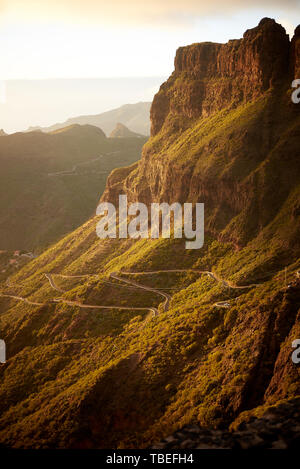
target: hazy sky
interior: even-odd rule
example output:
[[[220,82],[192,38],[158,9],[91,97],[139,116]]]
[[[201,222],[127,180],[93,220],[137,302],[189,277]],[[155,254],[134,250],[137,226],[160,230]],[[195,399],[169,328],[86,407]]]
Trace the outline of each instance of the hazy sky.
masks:
[[[219,42],[224,42],[231,38],[239,38],[246,28],[255,26],[263,16],[270,16],[284,24],[290,33],[300,20],[300,0],[146,0],[0,0],[0,23],[1,79],[19,79],[130,76],[142,76],[167,75],[172,71],[175,49],[181,45],[209,40]]]
[[[9,132],[25,129],[29,126],[49,125],[75,115],[99,113],[124,104],[139,101],[151,100],[163,78],[169,76],[173,69],[174,56],[177,48],[194,42],[209,41],[222,42],[241,37],[246,29],[256,26],[262,17],[269,16],[283,24],[291,35],[300,21],[300,0],[60,0],[0,0],[0,127]],[[133,77],[133,81],[99,81],[77,80],[85,78],[112,78]],[[77,79],[72,82],[61,79]],[[23,80],[39,80],[32,83]]]
[[[32,126],[49,126],[58,122],[63,122],[70,117],[75,117],[81,115],[97,114],[130,103],[135,103],[141,101],[152,101],[154,95],[158,90],[160,85],[168,77],[148,77],[83,79],[25,80],[11,80],[6,82],[6,97],[5,102],[0,103],[0,129],[4,129],[8,133],[25,130]],[[0,87],[0,98],[1,96],[1,85]]]

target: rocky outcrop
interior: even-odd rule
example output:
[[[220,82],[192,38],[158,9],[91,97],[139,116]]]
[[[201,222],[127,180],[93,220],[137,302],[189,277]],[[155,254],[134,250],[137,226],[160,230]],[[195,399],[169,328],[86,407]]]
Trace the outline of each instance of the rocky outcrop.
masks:
[[[234,432],[201,428],[199,425],[190,425],[185,427],[164,439],[151,448],[158,450],[187,449],[252,449],[294,449],[298,448],[300,436],[300,427],[299,425],[300,413],[299,409],[300,399],[295,399],[288,402],[284,403],[275,408],[271,408],[260,418],[252,417],[248,423],[242,423]]]
[[[246,31],[242,39],[230,41],[226,44],[221,44],[206,42],[179,48],[176,54],[174,72],[168,81],[162,85],[159,92],[154,99],[151,110],[151,134],[155,135],[159,132],[169,113],[190,118],[197,118],[210,115],[220,109],[256,98],[271,87],[279,83],[287,77],[289,66],[289,40],[284,28],[272,19],[263,18],[257,27]]]
[[[294,37],[292,38],[291,45],[291,69],[292,77],[295,79],[300,79],[300,24],[295,30]]]
[[[114,129],[111,133],[109,137],[112,138],[143,138],[145,137],[140,134],[133,132],[129,129],[125,125],[121,123],[117,123],[115,128]]]

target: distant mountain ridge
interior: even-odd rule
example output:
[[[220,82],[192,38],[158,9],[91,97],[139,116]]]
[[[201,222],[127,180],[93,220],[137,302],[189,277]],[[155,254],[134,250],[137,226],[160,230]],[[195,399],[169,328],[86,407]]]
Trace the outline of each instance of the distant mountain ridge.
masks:
[[[111,138],[143,138],[144,136],[140,134],[133,132],[127,127],[121,123],[117,123],[116,127],[114,129],[109,136]]]
[[[83,125],[77,124],[71,124],[71,125],[48,132],[49,134],[54,135],[62,134],[72,136],[72,135],[76,136],[79,132],[82,135],[87,135],[92,134],[102,138],[105,139],[106,137],[105,133],[101,130],[101,128],[88,124]]]
[[[140,102],[135,104],[126,104],[120,107],[100,114],[92,115],[84,115],[71,118],[62,123],[58,123],[48,127],[30,127],[28,131],[40,130],[44,132],[51,132],[68,126],[74,124],[86,125],[87,124],[99,127],[104,131],[107,136],[111,134],[118,122],[121,123],[127,127],[132,131],[145,136],[150,135],[150,112],[151,102]]]
[[[40,131],[22,132],[4,136],[0,140],[0,249],[13,250],[17,249],[34,250],[41,250],[81,224],[93,214],[99,198],[105,187],[107,176],[115,168],[132,164],[139,159],[146,138],[135,138],[109,139],[98,126],[73,124],[66,127],[46,133]]]

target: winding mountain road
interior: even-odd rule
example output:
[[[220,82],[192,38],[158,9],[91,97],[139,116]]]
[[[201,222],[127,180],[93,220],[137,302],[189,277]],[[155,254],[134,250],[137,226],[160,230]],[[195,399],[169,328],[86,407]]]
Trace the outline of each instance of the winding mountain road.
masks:
[[[126,307],[121,305],[115,306],[116,305],[111,306],[103,305],[94,305],[84,304],[77,301],[67,300],[63,298],[59,298],[52,300],[56,303],[62,303],[74,306],[78,306],[82,308],[95,309],[116,309],[129,310],[127,309],[134,310],[143,311],[148,310],[152,311],[155,315],[158,314],[158,309],[154,307]],[[57,291],[65,293],[68,291],[64,290],[57,286],[53,278],[53,275],[58,275],[65,278],[72,278],[76,277],[77,278],[83,276],[71,276],[56,274],[45,273],[45,276],[49,282],[51,287]],[[86,275],[83,277],[91,277]],[[131,282],[124,281],[130,284]],[[115,278],[117,277],[112,277]]]
[[[233,289],[240,289],[251,288],[260,284],[252,284],[245,286],[237,286],[221,278],[211,271],[206,271],[191,269],[169,269],[167,270],[146,271],[136,272],[127,272],[123,271],[110,273],[108,277],[122,283],[125,283],[128,288],[136,288],[155,293],[165,299],[163,306],[165,312],[167,312],[169,308],[171,297],[170,295],[158,289],[137,283],[132,280],[122,278],[120,275],[152,275],[166,273],[184,273],[189,272],[207,275],[226,286]],[[94,309],[114,309],[125,310],[148,311],[152,311],[155,317],[159,312],[156,307],[134,307],[119,305],[93,305],[80,303],[79,301],[68,300],[63,298],[56,298],[50,301],[53,303],[63,303],[72,306],[76,306],[81,308]],[[67,291],[60,288],[54,281],[53,276],[58,276],[62,278],[82,278],[99,277],[100,274],[69,275],[49,273],[44,274],[52,289],[62,293],[67,293]],[[27,304],[37,306],[43,306],[49,304],[30,301],[26,298],[18,296],[5,294],[0,294],[0,296],[10,298],[27,303]],[[221,301],[213,304],[213,306],[222,307],[230,307],[229,301]],[[11,287],[14,284],[11,284],[9,279],[7,279],[7,286]],[[111,282],[104,281],[112,285],[118,285]]]
[[[146,271],[134,272],[120,271],[119,273],[115,272],[109,274],[109,277],[127,285],[132,288],[137,288],[152,292],[164,298],[165,300],[163,306],[165,312],[167,312],[169,308],[171,297],[170,295],[158,289],[137,283],[135,281],[122,278],[120,275],[151,275],[167,273],[184,273],[188,272],[197,273],[203,275],[207,275],[229,288],[236,289],[240,289],[251,288],[260,284],[253,284],[245,286],[237,286],[226,280],[222,279],[214,273],[210,271],[197,270],[193,269],[170,269],[166,270]],[[64,290],[60,289],[53,280],[53,275],[63,278],[79,278],[96,277],[100,274],[71,275],[55,274],[45,274],[50,283],[51,287],[60,292],[64,292]],[[60,299],[61,302],[82,307],[96,307],[92,305],[85,305],[78,302],[71,302],[66,300]],[[212,306],[230,308],[228,301],[222,301],[213,304]],[[151,308],[145,308],[154,311],[155,309],[155,314],[159,314],[157,308]],[[111,282],[104,282],[113,286],[115,285]],[[104,307],[98,306],[98,308],[107,309],[107,306]],[[123,305],[120,309],[127,309]],[[128,309],[137,309],[133,307],[129,308]]]
[[[44,274],[47,279],[49,282],[51,287],[55,290],[59,292],[66,293],[66,291],[57,286],[54,280],[53,281],[53,277],[52,275],[54,274],[46,273]]]
[[[130,280],[126,280],[119,276],[115,273],[111,273],[109,278],[114,278],[114,279],[125,283],[135,287],[141,289],[155,293],[165,298],[164,307],[164,312],[168,311],[171,298],[172,297],[168,294],[154,288],[139,284],[135,282]]]
[[[124,275],[147,275],[167,273],[184,273],[189,272],[194,273],[205,274],[209,276],[215,280],[216,281],[222,283],[229,288],[236,289],[243,289],[252,288],[259,285],[260,284],[251,284],[244,286],[238,286],[232,283],[221,278],[216,274],[213,272],[209,271],[205,271],[193,269],[170,269],[168,270],[147,271],[135,272],[129,272],[121,271],[120,273]]]
[[[33,302],[31,301],[26,298],[18,296],[6,294],[0,294],[0,297],[5,297],[13,299],[24,302],[30,305],[39,306],[44,306],[47,304],[45,303]]]
[[[152,311],[156,316],[158,313],[158,309],[154,307],[134,307],[115,305],[96,305],[84,304],[77,301],[68,300],[61,298],[57,298],[53,300],[53,302],[58,303],[63,303],[72,306],[77,306],[81,308],[92,309],[105,309],[112,310],[110,309],[126,310],[147,311]]]
[[[71,170],[59,171],[61,172],[48,173],[48,176],[51,177],[55,177],[61,175],[67,175],[65,176],[71,175],[75,175],[79,174],[77,172],[78,167],[81,166],[88,165],[98,161],[103,158],[103,155],[100,155],[99,157],[86,161],[79,163],[76,166],[75,164]],[[104,174],[110,172],[106,170],[107,171],[102,170],[104,171],[99,171]]]

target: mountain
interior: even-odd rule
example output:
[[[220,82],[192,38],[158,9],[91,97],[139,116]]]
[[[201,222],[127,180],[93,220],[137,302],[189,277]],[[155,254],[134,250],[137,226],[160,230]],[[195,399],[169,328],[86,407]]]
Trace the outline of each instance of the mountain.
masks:
[[[3,136],[7,135],[6,134],[3,129],[0,129],[0,137]]]
[[[144,136],[140,134],[135,133],[130,130],[124,125],[118,122],[116,126],[109,136],[111,138],[143,138]]]
[[[117,123],[121,123],[136,132],[145,136],[150,135],[150,109],[151,103],[147,102],[141,102],[134,104],[127,104],[115,109],[96,115],[88,115],[71,118],[63,123],[59,123],[49,127],[44,128],[38,127],[30,128],[29,131],[37,130],[41,130],[44,132],[50,132],[74,124],[86,125],[87,124],[95,126],[100,128],[108,135],[114,130]]]
[[[203,43],[180,48],[176,53],[174,73],[161,87],[151,106],[151,137],[143,148],[141,160],[128,167],[116,169],[110,174],[101,200],[117,204],[119,194],[126,194],[130,202],[201,202],[205,204],[205,243],[201,249],[185,250],[185,239],[99,239],[96,234],[97,217],[92,218],[12,276],[9,285],[2,284],[0,303],[0,331],[9,351],[7,363],[0,368],[0,444],[18,448],[138,448],[152,446],[167,436],[190,424],[219,429],[220,441],[229,429],[237,428],[256,417],[265,422],[264,414],[284,403],[288,415],[296,407],[300,394],[299,365],[292,361],[293,341],[300,337],[300,174],[299,153],[300,121],[299,108],[291,100],[291,84],[296,75],[300,55],[299,26],[291,43],[282,27],[273,20],[264,18],[256,28],[246,31],[242,39],[223,44]],[[271,425],[267,425],[263,438],[267,439]]]
[[[113,168],[134,163],[140,156],[141,148],[146,139],[135,138],[123,139],[122,143],[107,138],[102,130],[95,126],[75,124],[46,134],[41,132],[18,133],[2,137],[0,143],[0,248],[6,250],[40,250],[79,226],[93,214],[99,197],[104,190],[107,176]]]
[[[49,127],[53,124],[65,122],[69,117],[88,116],[93,117],[107,111],[119,109],[124,103],[131,103],[135,107],[133,103],[148,102],[148,112],[145,116],[147,124],[147,135],[150,135],[150,126],[149,111],[151,102],[160,85],[168,77],[162,76],[144,77],[117,77],[95,78],[71,78],[10,80],[6,80],[6,93],[9,98],[1,105],[0,126],[8,133],[23,131],[31,126]],[[108,130],[100,125],[107,135],[112,131],[117,122],[121,122],[136,132],[145,133],[141,128],[133,128],[129,123],[116,117]],[[71,123],[58,125],[62,127],[76,122],[70,122]],[[77,122],[82,124],[86,123],[93,124],[93,122]],[[28,110],[25,114],[24,109]]]

